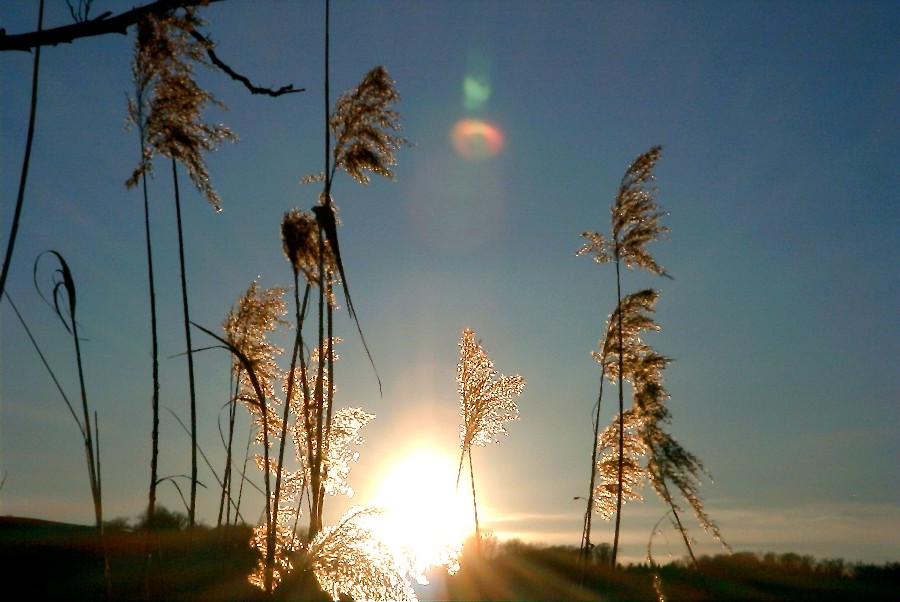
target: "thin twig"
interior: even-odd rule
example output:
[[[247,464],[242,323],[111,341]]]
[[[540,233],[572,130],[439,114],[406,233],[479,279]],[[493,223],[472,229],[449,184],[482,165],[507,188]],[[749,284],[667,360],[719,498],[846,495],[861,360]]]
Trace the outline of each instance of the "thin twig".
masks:
[[[252,84],[248,78],[236,72],[228,65],[220,59],[213,49],[214,44],[210,38],[198,32],[194,28],[188,31],[204,47],[211,62],[234,80],[240,82],[249,90],[251,94],[259,94],[274,97],[280,96],[285,94],[296,93],[305,91],[305,88],[295,88],[293,84],[289,84],[277,89],[262,87]]]

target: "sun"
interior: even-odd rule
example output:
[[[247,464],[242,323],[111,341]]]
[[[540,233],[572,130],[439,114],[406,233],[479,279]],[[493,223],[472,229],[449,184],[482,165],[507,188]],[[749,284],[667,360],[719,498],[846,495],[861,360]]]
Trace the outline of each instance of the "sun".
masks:
[[[448,553],[457,554],[471,527],[471,507],[465,504],[466,498],[455,490],[457,467],[453,457],[432,449],[421,447],[413,450],[390,467],[379,484],[373,503],[385,510],[378,527],[380,537],[387,543],[402,549],[422,568],[444,563]]]

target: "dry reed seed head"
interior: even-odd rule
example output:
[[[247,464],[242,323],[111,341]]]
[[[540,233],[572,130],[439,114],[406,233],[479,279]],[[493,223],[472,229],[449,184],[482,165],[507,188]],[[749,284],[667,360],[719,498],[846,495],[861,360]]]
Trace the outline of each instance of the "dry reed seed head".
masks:
[[[460,412],[461,422],[460,437],[462,449],[467,449],[474,445],[484,446],[497,441],[500,434],[508,435],[503,422],[518,419],[518,408],[513,398],[521,394],[524,387],[524,381],[520,375],[510,376],[498,375],[484,349],[475,340],[474,332],[466,327],[462,332],[460,343],[461,358],[457,368],[457,381],[461,407]]]
[[[400,99],[394,82],[384,67],[380,66],[371,70],[354,90],[346,92],[340,96],[329,119],[329,125],[334,135],[335,143],[333,148],[334,168],[343,168],[351,177],[364,184],[370,183],[367,171],[392,179],[396,176],[390,168],[395,165],[394,151],[409,142],[405,139],[392,133],[400,130],[400,114],[390,107]]]
[[[702,500],[699,495],[699,488],[701,484],[700,473],[706,474],[711,480],[711,476],[698,458],[680,446],[671,436],[656,425],[652,424],[643,429],[643,435],[651,451],[647,469],[649,477],[659,497],[665,501],[669,501],[678,510],[678,505],[672,498],[665,484],[670,483],[675,486],[681,496],[688,501],[698,521],[705,530],[710,533],[730,552],[731,548],[723,538],[718,526],[713,522],[703,507]]]
[[[600,264],[610,262],[613,258],[613,245],[603,235],[597,232],[586,231],[582,233],[582,237],[586,238],[588,242],[584,243],[580,249],[576,252],[576,256],[588,254],[593,254],[593,260]]]
[[[275,538],[275,563],[273,567],[273,586],[277,587],[286,575],[291,572],[294,568],[291,558],[300,547],[300,543],[293,529],[293,524],[299,510],[295,507],[279,503],[273,522]],[[257,561],[256,569],[248,576],[248,581],[253,585],[265,590],[267,535],[267,525],[264,523],[254,526],[250,546],[258,551],[261,557]]]
[[[266,397],[271,398],[274,392],[274,382],[282,378],[283,374],[276,362],[276,358],[284,350],[267,340],[268,333],[275,331],[279,326],[290,327],[290,323],[283,318],[287,311],[287,305],[284,299],[285,287],[272,287],[261,291],[255,280],[231,309],[222,324],[226,340],[245,355],[250,361],[256,377]],[[245,372],[245,367],[238,358],[234,356],[231,367],[235,374],[240,374],[241,388],[239,398],[247,403],[249,409],[253,414],[261,410],[254,402],[256,395],[250,376]]]
[[[626,296],[607,320],[604,338],[599,343],[600,351],[591,351],[592,356],[603,365],[603,373],[610,381],[615,382],[619,375],[619,321],[621,315],[622,347],[622,366],[623,378],[635,384],[645,381],[662,382],[661,372],[670,360],[660,355],[641,339],[641,333],[651,331],[659,331],[659,326],[648,314],[654,312],[654,307],[659,295],[654,289],[646,289]]]
[[[603,452],[597,464],[599,483],[594,492],[594,509],[605,520],[609,520],[615,512],[618,493],[618,480],[619,458],[618,446],[619,438],[619,415],[616,415],[610,423],[598,436],[597,446]],[[632,410],[626,410],[622,415],[624,424],[623,453],[623,484],[622,488],[623,502],[630,500],[639,501],[643,499],[638,490],[644,485],[645,471],[639,462],[647,454],[647,446],[639,435],[639,431],[643,423],[643,418]]]
[[[628,168],[622,182],[622,187],[634,187],[653,180],[654,177],[652,171],[661,153],[662,145],[656,145],[636,158]]]
[[[418,600],[417,595],[408,577],[409,563],[400,559],[394,551],[375,536],[372,526],[380,513],[379,509],[354,507],[345,513],[336,526],[323,528],[308,546],[307,553],[314,574],[321,588],[336,601],[340,599],[342,594],[353,599],[380,600]]]
[[[318,247],[318,227],[314,216],[301,211],[295,208],[285,213],[281,225],[281,230],[284,253],[296,271],[305,273],[307,269],[311,269],[317,263]]]
[[[364,442],[358,432],[373,419],[376,415],[366,413],[360,408],[343,408],[336,412],[332,419],[324,449],[324,463],[326,475],[324,486],[326,492],[330,495],[347,495],[350,499],[355,495],[347,480],[351,467],[351,462],[358,460],[360,454],[351,447]]]
[[[144,120],[141,130],[151,158],[144,157],[141,165],[132,176],[130,182],[151,169],[152,155],[158,153],[181,162],[185,167],[191,180],[217,210],[221,210],[219,197],[211,185],[203,153],[215,151],[223,140],[236,141],[236,136],[224,125],[209,125],[201,121],[203,111],[209,103],[224,107],[216,98],[196,84],[192,64],[202,64],[212,68],[203,57],[208,44],[194,39],[190,32],[203,24],[192,7],[187,7],[182,12],[172,11],[161,14],[150,13],[138,23],[135,57],[132,68],[138,97],[130,113],[132,121]]]
[[[286,257],[291,264],[293,269],[302,274],[308,283],[318,285],[319,229],[318,223],[313,215],[295,208],[285,213],[281,225],[283,248]],[[337,271],[335,255],[327,242],[324,246],[325,252],[325,264],[326,270],[333,273]],[[335,307],[334,299],[330,296],[329,300],[330,306]]]
[[[660,224],[660,218],[667,214],[660,211],[654,200],[656,188],[645,186],[655,178],[652,171],[660,155],[661,147],[655,146],[634,161],[623,176],[615,201],[610,210],[614,243],[611,248],[616,257],[622,260],[629,269],[640,267],[659,275],[667,275],[665,271],[644,248],[646,244],[657,240],[670,229]]]

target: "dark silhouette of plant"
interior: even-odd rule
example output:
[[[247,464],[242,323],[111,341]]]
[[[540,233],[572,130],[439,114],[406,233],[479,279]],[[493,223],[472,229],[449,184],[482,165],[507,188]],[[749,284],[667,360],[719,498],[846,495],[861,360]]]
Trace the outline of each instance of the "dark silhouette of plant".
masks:
[[[185,530],[189,525],[189,520],[185,513],[170,510],[163,506],[158,506],[152,516],[145,513],[138,520],[135,529],[140,530]]]
[[[78,0],[78,7],[73,6],[70,0],[66,0],[66,4],[73,19],[76,23],[82,23],[87,21],[92,3],[92,0]]]
[[[34,50],[34,58],[28,128],[27,130],[25,151],[21,170],[16,202],[9,238],[0,275],[0,298],[5,290],[5,285],[12,259],[13,252],[17,236],[23,203],[30,161],[34,133],[38,93],[38,87],[40,60],[40,46]],[[38,33],[42,32],[44,1],[39,2]]]
[[[102,529],[102,506],[99,455],[92,426],[86,390],[78,326],[75,315],[76,307],[76,291],[73,277],[67,263],[61,254],[56,251],[50,250],[39,255],[35,262],[33,270],[34,284],[42,299],[53,309],[63,326],[73,339],[75,350],[82,408],[82,418],[76,420],[82,435],[87,460],[90,485],[93,499],[97,527]],[[46,296],[38,282],[38,275],[41,258],[47,254],[53,255],[59,267],[52,271],[52,290]]]
[[[174,12],[148,13],[139,20],[133,71],[138,99],[129,102],[129,114],[138,127],[142,143],[142,159],[125,185],[133,186],[152,172],[154,154],[161,154],[171,159],[178,238],[182,301],[190,399],[190,417],[192,446],[189,521],[191,526],[195,524],[197,476],[197,440],[195,380],[184,250],[184,239],[177,162],[181,162],[195,185],[215,208],[220,212],[220,199],[211,184],[203,153],[216,150],[222,140],[236,138],[225,126],[204,124],[201,120],[202,112],[208,104],[222,105],[209,93],[198,86],[194,79],[194,64],[210,65],[204,60],[205,44],[196,40],[191,33],[202,23],[192,6],[179,13]],[[158,420],[158,402],[153,420]],[[153,437],[159,437],[155,427]],[[154,454],[159,451],[154,444]]]
[[[513,398],[521,394],[524,387],[524,380],[520,375],[509,376],[499,375],[480,343],[476,342],[474,332],[466,327],[462,332],[460,342],[460,360],[457,366],[457,383],[460,400],[460,413],[461,421],[460,436],[461,452],[456,486],[458,490],[464,458],[468,455],[469,462],[477,546],[480,541],[474,474],[471,455],[471,446],[485,446],[498,441],[498,435],[508,435],[503,422],[518,419],[518,408]]]
[[[617,308],[622,300],[620,265],[624,264],[628,268],[640,267],[656,274],[667,276],[666,272],[644,248],[646,244],[655,241],[669,230],[658,221],[664,215],[654,201],[655,189],[647,186],[654,178],[652,171],[661,151],[661,146],[656,146],[640,156],[630,165],[621,181],[615,201],[611,208],[611,239],[596,232],[585,232],[581,235],[589,240],[578,250],[578,255],[591,253],[597,263],[615,262],[616,272]],[[618,452],[618,487],[616,509],[616,522],[611,565],[616,566],[623,494],[625,416],[624,411],[623,344],[622,319],[616,325],[619,350],[618,382],[619,417]],[[589,543],[589,533],[582,540]]]
[[[149,207],[149,195],[146,175],[150,168],[149,162],[151,158],[147,144],[145,112],[150,85],[154,70],[145,64],[146,57],[136,42],[137,47],[132,67],[132,75],[135,87],[135,99],[128,100],[128,119],[139,131],[141,161],[139,171],[141,175],[133,174],[126,184],[130,187],[135,185],[139,178],[142,185],[145,242],[147,258],[148,288],[150,308],[151,335],[152,391],[151,403],[152,413],[151,446],[151,473],[148,493],[147,524],[153,524],[156,504],[156,494],[158,482],[159,432],[159,405],[160,399],[158,323],[157,306]]]
[[[86,390],[80,341],[76,316],[76,287],[69,267],[63,256],[58,251],[50,250],[42,253],[36,258],[33,268],[33,279],[35,287],[41,297],[53,310],[65,329],[71,336],[74,344],[82,409],[81,420],[76,416],[67,397],[63,394],[64,399],[72,412],[82,436],[87,460],[89,480],[93,502],[97,529],[103,551],[104,569],[108,596],[110,588],[109,566],[104,536],[100,453],[99,444],[99,430],[96,411],[94,415],[93,429]],[[44,293],[38,282],[38,275],[41,258],[48,254],[54,257],[58,265],[51,273],[52,290],[47,294]]]

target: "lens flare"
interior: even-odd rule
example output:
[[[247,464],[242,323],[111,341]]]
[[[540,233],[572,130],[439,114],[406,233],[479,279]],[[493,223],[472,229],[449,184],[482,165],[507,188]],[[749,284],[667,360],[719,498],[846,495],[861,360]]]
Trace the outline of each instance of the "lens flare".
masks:
[[[472,111],[476,111],[485,107],[491,95],[491,83],[485,78],[481,78],[476,75],[469,74],[464,77],[463,84],[463,105],[465,109]]]
[[[454,148],[461,157],[471,160],[482,160],[496,156],[502,150],[504,143],[504,135],[497,126],[480,120],[465,118],[457,122],[451,131],[450,137]]]
[[[468,52],[467,61],[467,70],[463,80],[463,107],[468,113],[481,111],[486,108],[491,96],[492,90],[490,73],[491,69],[491,62],[488,56],[476,49],[472,49]]]

